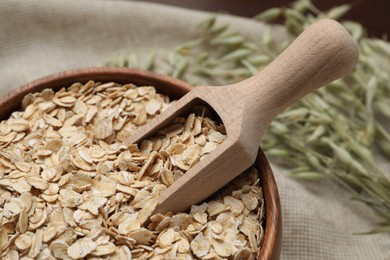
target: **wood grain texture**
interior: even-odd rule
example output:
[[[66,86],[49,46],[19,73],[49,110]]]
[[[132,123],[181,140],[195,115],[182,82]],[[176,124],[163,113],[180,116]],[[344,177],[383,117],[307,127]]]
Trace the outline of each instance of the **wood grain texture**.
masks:
[[[270,64],[256,75],[242,82],[228,86],[220,87],[198,87],[173,104],[160,115],[146,125],[141,127],[125,141],[125,145],[138,142],[169,123],[177,116],[185,114],[194,103],[205,103],[215,111],[222,120],[227,132],[227,138],[211,153],[195,165],[163,192],[159,200],[159,204],[155,212],[165,212],[170,210],[176,212],[185,210],[191,205],[202,201],[226,184],[251,165],[255,160],[262,136],[272,120],[287,107],[300,98],[349,72],[356,64],[358,60],[358,49],[350,34],[336,21],[325,19],[313,24],[298,37],[293,43]]]
[[[174,79],[170,77],[134,69],[101,67],[97,68],[86,68],[67,71],[58,73],[26,84],[12,92],[8,96],[0,97],[0,107],[5,108],[0,110],[0,119],[7,119],[11,113],[20,109],[20,102],[26,94],[40,91],[46,88],[51,88],[54,90],[58,90],[63,87],[67,87],[74,82],[86,82],[90,80],[105,82],[132,83],[138,85],[150,85],[156,87],[157,91],[169,95],[173,100],[181,97],[192,89],[192,86],[184,82]],[[272,170],[262,150],[259,148],[255,166],[259,172],[261,184],[264,192],[265,206],[265,235],[264,240],[258,260],[277,260],[280,256],[282,225],[280,200],[275,180],[273,176]]]
[[[258,170],[260,174],[260,183],[263,190],[265,202],[265,237],[264,242],[262,246],[258,260],[278,260],[280,257],[282,242],[282,215],[279,195],[278,191],[272,170],[266,157],[260,147],[256,161],[255,166]]]

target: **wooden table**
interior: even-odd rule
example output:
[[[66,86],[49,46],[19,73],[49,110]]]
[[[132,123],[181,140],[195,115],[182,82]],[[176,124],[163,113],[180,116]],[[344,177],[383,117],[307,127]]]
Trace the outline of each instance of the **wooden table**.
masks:
[[[368,30],[369,35],[381,37],[383,34],[390,35],[390,0],[313,0],[314,4],[321,10],[326,10],[334,6],[335,6],[347,3],[351,3],[353,6],[349,13],[345,17],[345,18],[357,21],[365,26]],[[251,17],[266,9],[273,7],[289,6],[294,1],[288,0],[142,0],[144,1],[153,2],[188,8],[207,11],[218,12],[225,12],[236,15],[248,17]]]

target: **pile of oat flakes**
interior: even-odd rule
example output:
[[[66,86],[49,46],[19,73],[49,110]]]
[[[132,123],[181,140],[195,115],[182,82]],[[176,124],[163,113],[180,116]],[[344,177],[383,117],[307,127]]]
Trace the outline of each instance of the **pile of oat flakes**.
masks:
[[[122,85],[114,83],[101,84],[90,81],[84,85],[76,83],[55,93],[48,89],[25,97],[22,104],[22,111],[13,113],[8,120],[0,121],[0,254],[2,259],[219,259],[251,259],[257,255],[263,238],[264,232],[261,224],[264,212],[263,198],[256,170],[252,169],[234,180],[215,196],[203,204],[192,206],[189,213],[151,215],[156,205],[159,194],[225,139],[224,128],[201,114],[191,114],[185,118],[179,118],[153,138],[125,147],[120,144],[138,127],[146,123],[169,105],[168,97],[158,94],[153,87],[136,87],[131,84]],[[146,228],[143,224],[150,216],[150,222]]]

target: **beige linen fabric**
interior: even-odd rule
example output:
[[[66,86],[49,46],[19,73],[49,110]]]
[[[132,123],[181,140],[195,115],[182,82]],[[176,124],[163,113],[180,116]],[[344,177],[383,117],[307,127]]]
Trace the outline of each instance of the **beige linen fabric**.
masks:
[[[4,95],[20,85],[37,78],[62,70],[81,67],[100,65],[121,53],[136,52],[141,56],[152,50],[165,51],[190,38],[196,31],[196,25],[208,15],[206,13],[140,2],[110,1],[45,1],[1,0],[0,8],[0,95]],[[283,169],[273,166],[280,192],[283,214],[283,234],[282,259],[390,259],[390,234],[368,235],[356,235],[352,233],[366,231],[372,228],[377,218],[361,203],[351,201],[348,194],[332,182],[328,181],[316,182],[302,182],[286,177]],[[266,25],[246,19],[223,15],[223,19],[252,39],[259,40]],[[273,26],[275,41],[282,41],[287,35],[281,26]]]

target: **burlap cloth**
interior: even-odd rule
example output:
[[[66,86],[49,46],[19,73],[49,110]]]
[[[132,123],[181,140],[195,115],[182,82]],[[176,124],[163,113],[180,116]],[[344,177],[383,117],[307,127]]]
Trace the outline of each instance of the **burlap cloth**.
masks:
[[[134,53],[144,54],[152,49],[159,51],[168,50],[180,43],[191,38],[196,32],[196,25],[208,15],[206,13],[140,2],[110,1],[31,1],[1,0],[0,8],[0,96],[23,84],[37,78],[59,71],[72,68],[100,65],[114,57],[119,53]],[[360,203],[351,201],[349,194],[330,181],[314,182],[297,181],[285,176],[284,170],[272,165],[279,189],[283,213],[283,232],[282,259],[390,259],[390,236],[385,234],[369,235],[355,235],[352,233],[370,230],[377,220],[367,207]],[[252,39],[259,40],[266,25],[246,19],[228,16],[222,17],[233,26]],[[273,35],[277,42],[283,40],[287,34],[281,26],[273,26]]]

